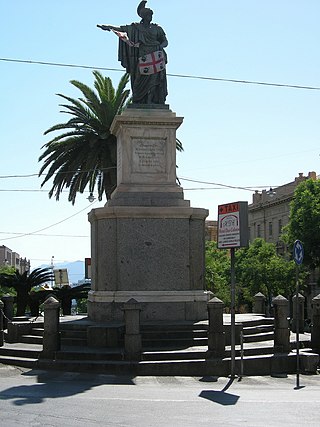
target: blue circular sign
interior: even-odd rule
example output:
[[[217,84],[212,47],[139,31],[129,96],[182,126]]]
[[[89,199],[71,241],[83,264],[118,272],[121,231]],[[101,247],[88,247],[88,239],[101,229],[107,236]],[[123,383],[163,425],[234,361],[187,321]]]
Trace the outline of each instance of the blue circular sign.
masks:
[[[294,243],[293,252],[293,258],[297,265],[301,265],[303,261],[304,253],[304,251],[302,243],[300,240],[296,240]]]

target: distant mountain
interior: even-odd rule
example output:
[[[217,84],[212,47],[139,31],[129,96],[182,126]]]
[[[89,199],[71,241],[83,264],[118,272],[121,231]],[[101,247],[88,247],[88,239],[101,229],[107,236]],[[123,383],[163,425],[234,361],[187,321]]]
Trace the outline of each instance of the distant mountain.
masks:
[[[79,280],[83,280],[85,276],[85,266],[84,261],[72,261],[74,262],[54,263],[54,269],[67,269],[68,273],[69,282],[73,283],[77,283]],[[43,264],[38,267],[39,268],[49,268],[52,266],[49,264]]]

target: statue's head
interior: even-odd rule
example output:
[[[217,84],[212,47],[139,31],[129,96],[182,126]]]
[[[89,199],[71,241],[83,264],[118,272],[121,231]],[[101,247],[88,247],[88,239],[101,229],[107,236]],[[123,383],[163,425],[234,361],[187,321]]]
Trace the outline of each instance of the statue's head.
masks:
[[[151,20],[153,15],[153,11],[149,8],[146,8],[145,6],[147,2],[148,1],[144,0],[143,1],[142,0],[138,6],[137,10],[137,14],[142,18],[142,21],[147,18],[149,18],[151,22]]]

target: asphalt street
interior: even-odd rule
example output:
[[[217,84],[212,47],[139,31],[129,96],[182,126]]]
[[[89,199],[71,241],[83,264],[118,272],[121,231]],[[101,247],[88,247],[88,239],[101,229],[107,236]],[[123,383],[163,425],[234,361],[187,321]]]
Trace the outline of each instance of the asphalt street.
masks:
[[[255,426],[320,426],[319,404],[320,400],[320,375],[300,376],[300,388],[296,389],[296,375],[279,378],[269,377],[246,377],[232,381],[228,378],[200,377],[135,377],[42,371],[38,371],[0,365],[0,426],[6,427],[21,426],[76,426],[80,427],[103,426],[133,427],[156,426]]]

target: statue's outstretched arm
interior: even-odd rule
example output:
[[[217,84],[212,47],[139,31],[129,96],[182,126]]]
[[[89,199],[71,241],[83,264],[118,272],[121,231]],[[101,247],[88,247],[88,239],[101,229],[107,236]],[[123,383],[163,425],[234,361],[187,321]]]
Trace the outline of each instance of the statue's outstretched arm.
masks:
[[[97,24],[97,27],[101,28],[103,30],[108,31],[113,30],[117,31],[121,31],[121,28],[116,26],[111,25],[107,24],[109,25],[101,25]]]

